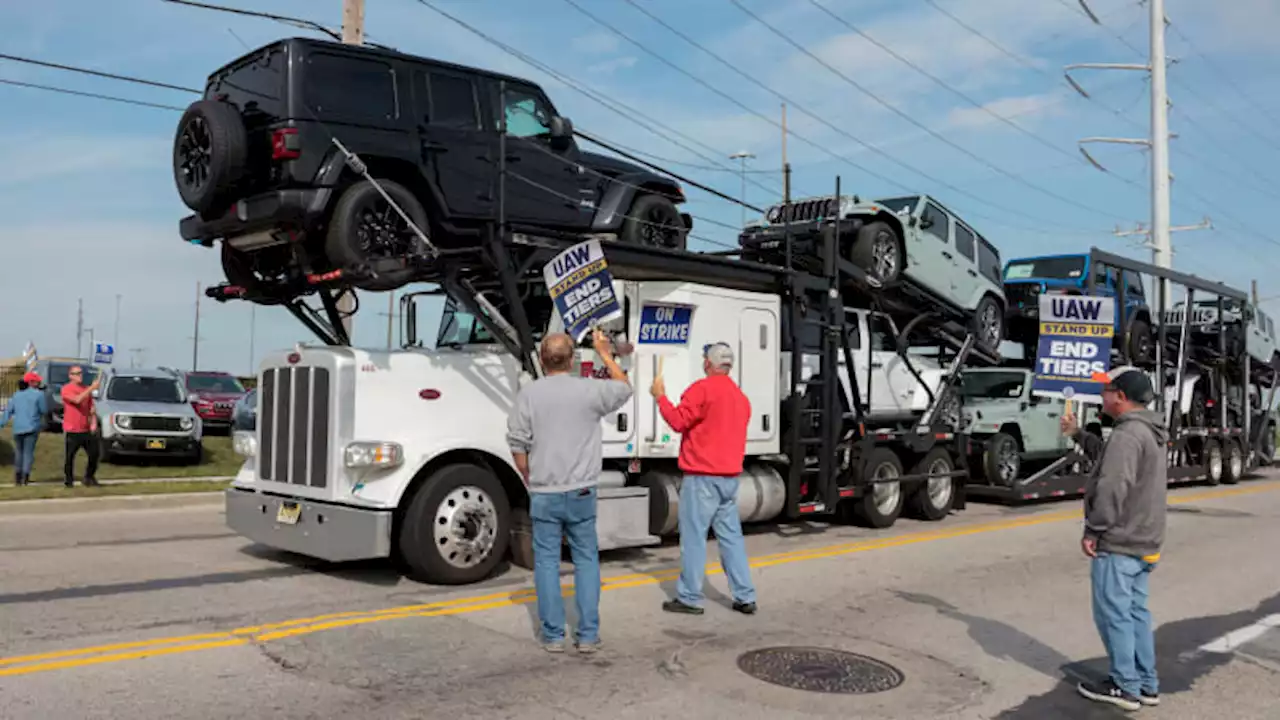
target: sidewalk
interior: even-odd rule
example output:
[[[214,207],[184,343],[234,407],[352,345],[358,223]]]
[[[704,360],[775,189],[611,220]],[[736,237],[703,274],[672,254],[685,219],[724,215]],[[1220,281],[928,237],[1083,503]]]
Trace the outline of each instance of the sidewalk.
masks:
[[[146,510],[171,508],[222,507],[225,495],[221,492],[196,492],[141,495],[119,495],[92,497],[49,498],[22,500],[11,500],[0,502],[0,518],[71,513],[98,512],[124,510]]]

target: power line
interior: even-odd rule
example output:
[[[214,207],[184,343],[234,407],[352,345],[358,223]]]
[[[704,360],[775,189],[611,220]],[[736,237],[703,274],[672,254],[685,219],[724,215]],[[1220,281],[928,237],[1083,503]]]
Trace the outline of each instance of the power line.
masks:
[[[892,104],[824,60],[782,31],[746,7],[738,0],[727,0],[733,5],[777,36],[877,103],[937,140],[970,158],[976,162],[993,170],[1026,187],[1044,195],[1087,212],[1112,219],[1126,220],[1126,218],[1081,203],[1032,182],[992,163],[986,159],[949,139],[915,119],[912,115]]]
[[[131,105],[170,110],[182,112],[184,108],[168,105],[88,92],[74,90],[52,86],[5,79],[0,79],[0,84],[40,90],[57,93],[92,98]]]
[[[1280,120],[1253,99],[1249,94],[1245,92],[1229,73],[1224,70],[1196,45],[1187,35],[1183,33],[1177,24],[1169,23],[1175,34],[1193,50],[1210,69],[1257,111],[1275,124],[1280,125]]]
[[[74,66],[55,63],[0,53],[0,60],[5,60],[105,78],[160,88],[199,94],[203,94],[202,90],[128,76],[110,73]]]
[[[1005,207],[987,200],[911,165],[833,124],[821,116],[763,83],[646,9],[631,0],[625,0],[633,7],[674,34],[715,59],[740,76],[844,137],[912,172],[954,192],[1007,213],[1020,216],[1036,222],[1047,222],[1042,218],[1031,215],[1014,208]],[[586,10],[572,0],[564,0],[593,21],[672,68],[752,114],[781,129],[781,124],[754,110],[671,61],[657,52]],[[788,128],[786,133],[821,151],[895,187],[911,192],[916,190],[883,174],[865,167]]]

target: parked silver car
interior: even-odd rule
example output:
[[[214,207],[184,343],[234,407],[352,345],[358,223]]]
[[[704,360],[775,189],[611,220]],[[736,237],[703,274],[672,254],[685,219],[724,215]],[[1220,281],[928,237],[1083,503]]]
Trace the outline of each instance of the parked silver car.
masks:
[[[189,402],[185,391],[173,375],[164,371],[131,369],[107,372],[97,393],[97,408],[103,457],[108,460],[119,455],[181,457],[198,464],[203,457],[201,420]]]

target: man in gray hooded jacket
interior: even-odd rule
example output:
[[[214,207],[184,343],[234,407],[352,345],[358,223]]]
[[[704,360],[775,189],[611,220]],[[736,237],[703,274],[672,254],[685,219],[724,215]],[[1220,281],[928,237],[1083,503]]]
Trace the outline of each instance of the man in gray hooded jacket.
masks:
[[[1091,575],[1094,619],[1110,661],[1109,677],[1103,682],[1081,682],[1077,688],[1084,697],[1130,710],[1159,704],[1153,624],[1148,607],[1148,579],[1159,560],[1166,527],[1167,477],[1167,433],[1162,417],[1145,408],[1155,397],[1149,376],[1136,368],[1127,366],[1113,370],[1102,392],[1103,412],[1115,420],[1107,443],[1088,432],[1079,432],[1075,416],[1065,415],[1061,422],[1063,433],[1076,438],[1088,456],[1096,461],[1085,493],[1085,527],[1081,545],[1083,553],[1092,559]]]

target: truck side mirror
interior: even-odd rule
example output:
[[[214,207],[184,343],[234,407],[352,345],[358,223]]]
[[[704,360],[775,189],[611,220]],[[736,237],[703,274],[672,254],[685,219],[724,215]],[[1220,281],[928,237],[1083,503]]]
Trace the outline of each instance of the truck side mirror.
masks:
[[[572,121],[568,117],[554,116],[550,119],[549,127],[549,131],[551,146],[556,149],[565,149],[571,144],[574,132]]]

